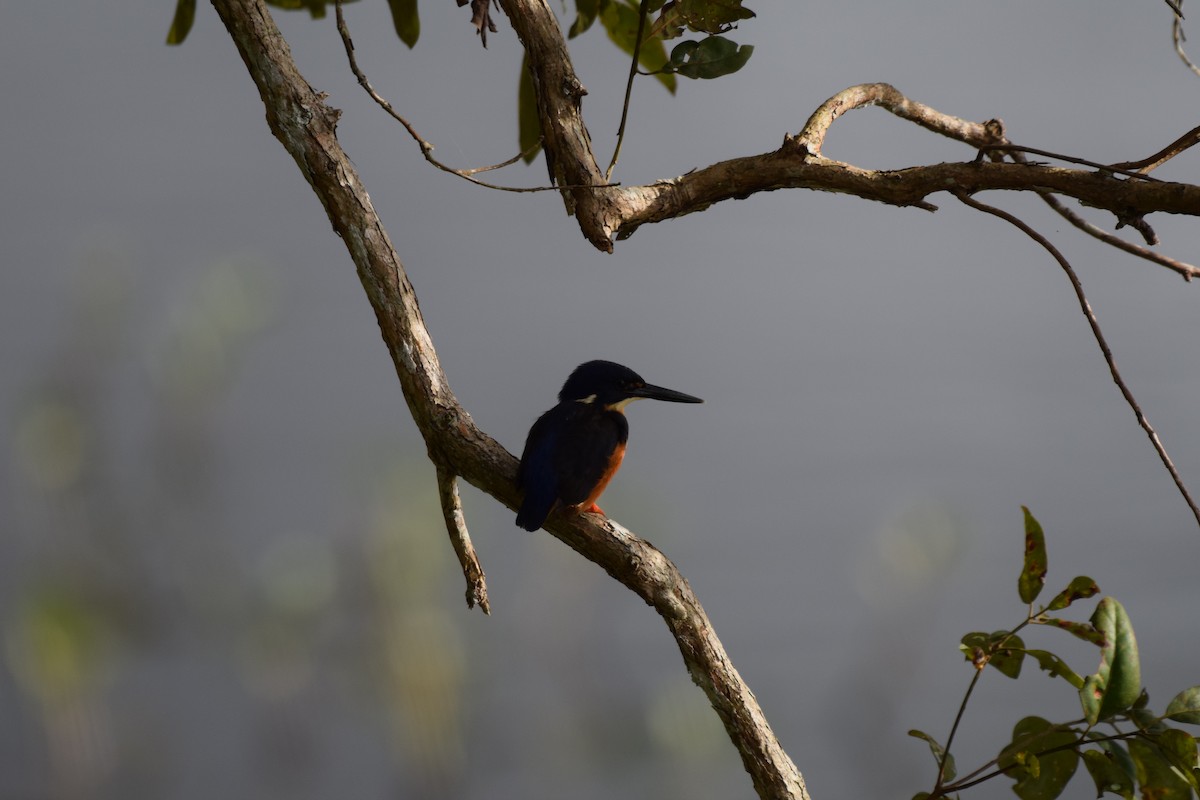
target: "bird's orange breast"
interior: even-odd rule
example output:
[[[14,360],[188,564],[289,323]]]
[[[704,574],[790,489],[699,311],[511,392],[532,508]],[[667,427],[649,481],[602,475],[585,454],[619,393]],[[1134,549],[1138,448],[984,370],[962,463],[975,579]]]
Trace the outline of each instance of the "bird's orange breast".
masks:
[[[585,510],[595,504],[606,488],[609,482],[619,469],[623,460],[626,448],[625,444],[621,443],[615,447],[604,470],[585,500],[578,505]]]

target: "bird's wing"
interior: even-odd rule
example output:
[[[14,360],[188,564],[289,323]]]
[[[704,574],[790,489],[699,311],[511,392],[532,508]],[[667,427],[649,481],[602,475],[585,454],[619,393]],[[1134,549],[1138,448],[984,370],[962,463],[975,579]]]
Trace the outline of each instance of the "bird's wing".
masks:
[[[541,527],[558,497],[558,482],[555,471],[555,453],[562,428],[563,415],[565,410],[562,406],[557,406],[541,416],[534,424],[529,432],[518,470],[518,485],[524,492],[524,498],[515,522],[525,530],[534,531]]]

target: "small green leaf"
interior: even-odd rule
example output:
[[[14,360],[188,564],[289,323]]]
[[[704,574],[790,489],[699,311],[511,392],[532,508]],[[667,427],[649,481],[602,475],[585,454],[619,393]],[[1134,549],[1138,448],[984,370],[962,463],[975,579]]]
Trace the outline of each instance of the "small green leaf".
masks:
[[[1121,796],[1126,800],[1132,800],[1134,790],[1133,779],[1122,767],[1110,752],[1089,749],[1082,753],[1084,763],[1096,786],[1098,797],[1107,792]]]
[[[1052,800],[1060,795],[1077,768],[1079,758],[1075,749],[1065,749],[1078,742],[1078,736],[1072,729],[1056,726],[1041,717],[1030,716],[1023,719],[1014,727],[1012,743],[1002,751],[997,760],[997,765],[1015,779],[1014,792],[1023,800]]]
[[[1143,739],[1131,739],[1128,743],[1129,752],[1136,766],[1138,783],[1143,798],[1155,800],[1190,800],[1192,794],[1190,782],[1179,774],[1161,750],[1153,744]]]
[[[1190,724],[1200,724],[1200,684],[1185,690],[1176,695],[1167,706],[1164,716],[1175,721]]]
[[[420,22],[418,14],[417,0],[387,0],[392,17],[395,31],[400,40],[411,49],[418,40],[420,33]]]
[[[736,72],[746,64],[753,52],[754,47],[750,45],[738,45],[734,42],[723,37],[713,35],[698,42],[689,40],[682,42],[673,49],[667,69],[689,78],[698,79],[712,79]]]
[[[1027,655],[1035,659],[1042,670],[1048,672],[1051,677],[1062,677],[1077,690],[1083,686],[1084,679],[1076,673],[1058,656],[1046,650],[1033,649],[1025,651]]]
[[[193,26],[196,6],[195,0],[177,0],[175,14],[165,43],[169,45],[178,45],[183,42]]]
[[[736,26],[737,22],[755,17],[755,13],[741,6],[741,0],[678,0],[679,15],[683,24],[693,31],[714,34],[724,33]]]
[[[1036,623],[1058,628],[1064,630],[1081,639],[1101,647],[1107,645],[1107,639],[1104,633],[1098,630],[1091,624],[1053,618],[1035,619]]]
[[[1070,582],[1067,588],[1054,597],[1046,607],[1047,611],[1060,610],[1069,606],[1076,600],[1089,598],[1099,593],[1099,586],[1088,576],[1078,576]]]
[[[1026,506],[1022,506],[1025,520],[1025,550],[1023,568],[1018,581],[1019,595],[1022,603],[1032,604],[1044,586],[1047,569],[1047,555],[1043,530]]]
[[[576,17],[568,32],[568,38],[574,38],[585,32],[591,27],[607,0],[576,0]]]
[[[538,151],[535,147],[540,139],[542,134],[536,98],[526,56],[522,62],[518,90],[518,104],[519,146],[525,163],[531,163],[536,157]]]
[[[1088,722],[1093,725],[1127,710],[1137,699],[1141,690],[1140,667],[1136,641],[1130,621],[1122,606],[1113,597],[1105,597],[1099,603],[1091,619],[1093,626],[1105,636],[1106,642],[1101,649],[1101,660],[1097,673],[1088,676],[1080,690],[1081,705]]]
[[[908,731],[908,735],[926,741],[940,769],[944,765],[942,776],[944,781],[952,781],[957,775],[955,762],[952,754],[948,754],[944,749],[934,738],[920,730],[914,729]]]
[[[637,39],[639,8],[631,3],[613,0],[602,8],[599,17],[607,32],[610,39],[625,53],[632,56]],[[638,52],[639,67],[654,75],[673,95],[677,84],[675,76],[669,72],[662,71],[667,63],[666,47],[660,39],[645,38]]]
[[[997,642],[995,651],[989,663],[1004,675],[1012,679],[1018,679],[1025,655],[1024,643],[1017,635],[1007,635],[1002,645]]]

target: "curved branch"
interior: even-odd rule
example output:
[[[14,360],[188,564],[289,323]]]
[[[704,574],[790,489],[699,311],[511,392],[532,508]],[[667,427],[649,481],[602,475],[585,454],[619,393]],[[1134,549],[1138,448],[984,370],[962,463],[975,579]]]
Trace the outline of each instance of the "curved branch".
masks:
[[[446,381],[405,271],[353,166],[335,138],[336,111],[330,109],[297,71],[287,46],[261,0],[212,0],[260,92],[271,130],[289,152],[325,208],[336,233],[344,240],[378,321],[412,415],[438,468],[444,496],[449,493],[455,473],[513,509],[517,506],[516,459],[477,426],[455,398]],[[671,561],[653,546],[611,521],[591,515],[555,515],[549,521],[546,530],[607,572],[655,608],[670,629],[693,680],[704,690],[738,751],[760,797],[809,800],[803,778],[779,744],[755,698],[730,661],[692,589]],[[444,499],[444,507],[454,516],[454,498]]]

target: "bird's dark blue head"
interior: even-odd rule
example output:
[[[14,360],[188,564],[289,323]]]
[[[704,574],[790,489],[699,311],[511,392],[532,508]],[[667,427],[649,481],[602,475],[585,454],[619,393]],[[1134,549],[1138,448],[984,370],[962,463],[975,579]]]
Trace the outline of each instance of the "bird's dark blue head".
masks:
[[[629,401],[644,398],[683,403],[703,403],[701,399],[684,393],[649,384],[637,373],[625,366],[610,361],[596,360],[582,364],[574,370],[559,393],[560,402],[594,403],[599,407],[621,411]]]

